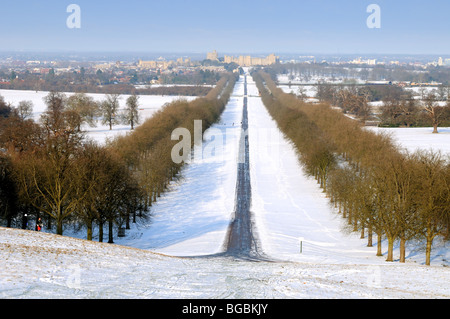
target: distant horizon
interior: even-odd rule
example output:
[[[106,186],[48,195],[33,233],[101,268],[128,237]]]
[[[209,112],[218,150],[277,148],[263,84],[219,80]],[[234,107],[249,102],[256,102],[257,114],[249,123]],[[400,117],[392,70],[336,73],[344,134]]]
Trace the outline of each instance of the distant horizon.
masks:
[[[223,51],[223,52],[216,50],[219,57],[226,55],[265,55],[274,54],[278,56],[281,55],[317,56],[387,56],[389,57],[394,56],[429,57],[433,56],[438,57],[450,56],[450,52],[446,53],[403,53],[363,52],[318,52],[294,51],[290,52],[286,51],[278,51],[274,50],[270,51],[246,52],[242,51]],[[5,50],[0,49],[0,54],[43,54],[47,55],[56,54],[66,55],[73,54],[79,55],[96,54],[115,54],[113,55],[121,54],[125,55],[148,54],[152,54],[156,55],[160,54],[179,55],[184,54],[203,55],[214,50],[204,51],[187,51],[178,50],[180,51],[153,50],[155,51],[147,50],[126,51],[116,50],[38,50],[31,49],[29,50]]]
[[[196,51],[186,50],[134,50],[127,51],[119,50],[63,50],[65,49],[57,50],[38,50],[34,49],[20,50],[16,50],[0,49],[0,53],[43,53],[47,54],[56,53],[72,53],[83,54],[96,53],[94,54],[106,53],[123,54],[150,53],[181,54],[179,53],[200,54],[205,54],[214,50],[200,50]],[[444,53],[422,53],[382,52],[326,52],[316,51],[318,52],[308,51],[281,51],[273,50],[271,51],[256,51],[252,52],[246,51],[223,51],[223,54],[277,54],[292,54],[315,55],[388,55],[390,56],[395,55],[401,55],[422,56],[426,55],[431,56],[446,55],[450,55],[450,52]],[[222,51],[216,50],[220,57],[221,52]]]

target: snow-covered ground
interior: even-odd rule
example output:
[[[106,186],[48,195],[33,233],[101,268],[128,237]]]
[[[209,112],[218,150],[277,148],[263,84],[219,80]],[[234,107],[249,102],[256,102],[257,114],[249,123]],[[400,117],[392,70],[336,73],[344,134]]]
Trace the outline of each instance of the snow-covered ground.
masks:
[[[288,74],[278,74],[277,78],[278,82],[286,84],[287,83],[295,84],[299,85],[304,84],[316,84],[320,82],[333,83],[337,84],[348,83],[366,83],[362,80],[354,77],[339,77],[319,75],[313,75],[307,76],[296,73],[292,73]]]
[[[278,87],[284,91],[282,92],[298,95],[304,94],[304,101],[307,102],[314,102],[316,103],[320,101],[316,98],[317,91],[315,85],[307,85],[296,84],[292,85],[279,85]]]
[[[16,108],[20,101],[31,101],[33,104],[33,118],[35,121],[39,121],[41,114],[46,111],[47,106],[44,101],[49,92],[45,91],[15,90],[0,90],[0,94],[4,99],[6,103],[10,103]],[[142,123],[146,119],[150,117],[165,104],[177,99],[184,99],[191,100],[197,98],[190,96],[175,96],[145,95],[139,95],[139,115]],[[120,124],[114,125],[112,130],[109,130],[109,126],[102,124],[100,119],[98,119],[96,128],[84,124],[83,129],[88,137],[100,143],[103,143],[107,140],[113,138],[117,135],[125,134],[131,130],[129,125]],[[119,113],[125,108],[126,102],[129,95],[120,95],[119,104]],[[95,101],[99,102],[105,100],[105,94],[89,93],[87,95],[92,97]],[[68,97],[74,94],[72,93],[64,93]]]
[[[366,247],[366,239],[359,239],[359,234],[345,235],[341,230],[342,222],[315,181],[304,175],[292,146],[281,134],[259,98],[253,80],[248,76],[248,106],[252,201],[251,208],[262,250],[272,261],[251,262],[233,258],[206,256],[222,251],[227,228],[234,209],[239,128],[242,111],[243,78],[241,77],[219,123],[206,132],[204,146],[204,159],[184,166],[182,180],[172,183],[171,188],[152,208],[153,217],[148,225],[134,225],[124,238],[115,239],[116,244],[99,243],[42,233],[0,227],[0,298],[245,298],[450,298],[450,276],[448,247],[436,241],[433,249],[431,266],[424,266],[424,252],[416,245],[407,246],[407,263],[387,263],[384,257],[375,257],[375,247]],[[387,245],[383,241],[384,253]]]
[[[234,299],[311,298],[450,298],[449,284],[450,270],[442,267],[392,263],[364,264],[360,263],[348,264],[301,262],[252,262],[222,258],[177,258],[134,248],[75,239],[63,236],[0,227],[0,298],[145,298],[167,298],[171,299],[206,298]]]
[[[399,147],[400,148],[409,152],[414,152],[418,150],[428,150],[439,151],[443,154],[446,154],[450,156],[450,127],[438,127],[438,134],[433,134],[433,127],[409,128],[391,128],[369,127],[365,127],[368,129],[377,132],[377,133],[388,134]]]

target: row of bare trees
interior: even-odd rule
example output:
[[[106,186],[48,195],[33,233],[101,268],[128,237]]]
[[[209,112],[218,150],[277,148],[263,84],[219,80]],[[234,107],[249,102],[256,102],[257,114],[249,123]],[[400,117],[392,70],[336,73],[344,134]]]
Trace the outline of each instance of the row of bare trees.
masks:
[[[61,93],[51,92],[44,98],[48,109],[42,114],[39,122],[19,116],[18,112],[11,110],[9,116],[0,118],[0,137],[2,182],[0,200],[0,218],[6,221],[6,226],[14,226],[17,220],[36,219],[41,217],[47,221],[47,228],[51,228],[53,221],[56,225],[56,233],[62,235],[65,226],[68,222],[85,226],[87,230],[87,238],[91,241],[93,225],[96,221],[99,228],[99,241],[103,241],[103,224],[109,223],[109,242],[112,242],[113,234],[112,227],[115,223],[121,225],[139,210],[141,217],[144,217],[140,204],[143,193],[134,177],[130,175],[124,161],[110,148],[100,146],[88,141],[79,129],[83,114],[80,110],[89,107],[89,102],[78,101],[79,109],[74,110],[69,100]],[[33,228],[28,225],[24,224],[23,228]]]
[[[51,228],[55,222],[56,234],[63,234],[64,226],[85,227],[89,241],[93,238],[93,229],[97,224],[99,241],[103,241],[105,224],[108,228],[108,242],[113,242],[114,226],[129,228],[129,222],[149,217],[149,206],[165,191],[169,182],[176,177],[182,165],[173,162],[171,158],[172,147],[175,142],[171,140],[171,132],[178,127],[184,127],[192,131],[194,120],[202,120],[204,130],[218,119],[229,98],[237,77],[228,73],[206,97],[191,101],[179,100],[167,105],[130,134],[119,138],[104,146],[100,146],[86,139],[79,127],[81,122],[90,120],[91,100],[84,95],[77,95],[77,100],[67,99],[62,93],[52,92],[45,98],[48,110],[43,113],[39,122],[22,118],[17,111],[7,106],[0,119],[0,218],[7,227],[20,226],[30,229],[24,222],[26,214],[36,220],[41,217],[47,222],[46,228]],[[137,99],[126,102],[137,104]]]
[[[53,99],[56,94],[64,105],[67,115],[70,111],[70,120],[75,127],[80,131],[82,125],[86,124],[94,128],[99,120],[103,124],[107,124],[111,130],[114,125],[121,124],[130,125],[132,130],[140,122],[139,113],[139,95],[133,94],[126,99],[125,106],[122,110],[119,103],[121,98],[121,94],[106,94],[104,100],[100,101],[95,101],[92,96],[82,93],[76,93],[67,97],[65,93],[51,91],[44,99],[48,106],[51,101],[48,99]],[[5,102],[3,97],[0,95],[0,117],[3,110],[10,109],[10,113],[18,116],[23,119],[31,118],[33,110],[33,105],[32,101],[20,101],[17,107]]]
[[[178,174],[184,162],[178,163],[172,160],[172,149],[178,141],[171,139],[172,132],[177,128],[186,128],[194,137],[194,120],[202,120],[202,130],[205,130],[218,120],[228,101],[238,76],[230,73],[223,76],[207,96],[190,101],[182,99],[170,103],[157,112],[149,119],[134,130],[132,134],[118,137],[111,145],[125,161],[133,174],[138,178],[139,184],[145,191],[146,196],[145,201],[145,206],[151,206],[166,189],[168,185]],[[192,139],[191,145],[197,142]]]
[[[367,230],[368,246],[372,246],[373,233],[377,235],[377,255],[382,255],[382,238],[386,238],[388,242],[387,261],[393,261],[394,243],[398,241],[400,246],[400,261],[404,262],[406,257],[405,250],[407,241],[414,240],[424,243],[426,251],[426,265],[430,264],[432,241],[438,236],[448,241],[450,220],[450,159],[437,152],[418,152],[411,154],[399,151],[387,136],[379,135],[361,128],[360,124],[348,118],[326,104],[311,104],[302,102],[293,95],[284,93],[275,84],[267,73],[259,72],[253,75],[260,91],[264,103],[282,131],[292,140],[300,154],[300,158],[308,173],[315,176],[337,210],[346,220],[346,230],[360,232],[363,238]]]

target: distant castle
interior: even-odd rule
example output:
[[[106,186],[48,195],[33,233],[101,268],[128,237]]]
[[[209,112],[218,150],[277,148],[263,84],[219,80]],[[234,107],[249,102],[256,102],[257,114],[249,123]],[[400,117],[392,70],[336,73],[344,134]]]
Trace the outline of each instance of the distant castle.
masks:
[[[163,60],[153,61],[147,61],[139,60],[137,65],[139,68],[146,69],[160,69],[165,70],[172,66],[190,66],[191,64],[191,59],[189,58],[183,60],[183,58],[179,58],[175,61],[172,60],[168,61]]]
[[[245,66],[268,65],[275,64],[279,61],[279,57],[274,54],[270,54],[270,55],[264,58],[259,57],[243,56],[236,57],[232,56],[224,55],[224,63],[235,63],[241,66]],[[218,60],[218,55],[215,49],[214,51],[207,53],[206,59],[211,60]]]
[[[206,59],[209,60],[215,61],[218,60],[218,54],[216,50],[215,50],[211,52],[206,53],[208,54],[207,55]]]

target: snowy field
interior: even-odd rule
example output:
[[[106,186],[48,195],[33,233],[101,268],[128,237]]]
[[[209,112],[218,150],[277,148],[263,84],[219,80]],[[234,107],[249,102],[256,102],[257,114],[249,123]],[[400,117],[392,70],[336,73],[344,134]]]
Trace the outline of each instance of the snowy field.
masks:
[[[277,79],[279,83],[283,83],[285,84],[289,83],[298,85],[305,84],[316,84],[320,82],[333,83],[337,84],[348,83],[364,83],[366,82],[358,78],[348,77],[339,77],[319,75],[310,75],[306,77],[304,75],[293,73],[288,74],[278,74]]]
[[[11,103],[16,108],[20,101],[31,101],[33,104],[33,117],[35,121],[39,121],[41,114],[46,111],[47,106],[44,101],[49,92],[43,91],[15,90],[0,90],[0,95],[3,96],[6,103]],[[187,96],[177,96],[139,95],[139,112],[141,123],[151,116],[165,104],[181,98],[189,100],[195,99],[195,97]],[[98,119],[96,127],[91,127],[85,124],[82,129],[86,132],[89,138],[101,143],[113,138],[117,135],[125,134],[131,130],[129,125],[120,124],[114,125],[112,130],[109,130],[109,126],[102,124],[100,119]],[[119,114],[125,108],[126,100],[130,95],[121,95],[119,101]],[[105,94],[87,93],[86,95],[91,96],[95,101],[99,102],[105,100]],[[73,93],[65,93],[67,97],[73,95]]]
[[[304,101],[307,102],[314,103],[318,103],[319,101],[316,97],[317,92],[316,87],[317,86],[311,85],[307,85],[296,84],[292,85],[278,85],[279,88],[283,90],[283,92],[297,95],[304,94]]]
[[[219,122],[206,132],[202,148],[204,157],[185,166],[182,180],[171,183],[171,189],[152,208],[152,219],[148,225],[133,225],[124,238],[115,238],[116,244],[97,243],[68,237],[0,227],[0,298],[232,298],[284,298],[450,298],[450,270],[447,263],[450,257],[448,248],[437,240],[433,248],[431,266],[424,266],[424,251],[415,245],[407,245],[407,263],[385,262],[386,257],[376,257],[376,237],[373,247],[366,247],[366,239],[359,239],[359,234],[345,234],[341,231],[342,220],[334,211],[314,179],[305,176],[292,146],[281,134],[258,97],[248,97],[249,137],[252,196],[251,210],[262,250],[272,261],[251,262],[238,259],[210,256],[222,251],[227,228],[234,208],[239,127],[242,111],[243,77],[241,77]],[[248,77],[248,96],[255,96],[257,92],[252,79]],[[387,244],[383,241],[383,254],[387,249]],[[393,259],[399,257],[397,248]]]
[[[365,127],[368,129],[377,132],[377,133],[388,134],[397,145],[400,148],[409,152],[414,152],[418,150],[426,150],[424,151],[432,150],[436,152],[439,151],[443,154],[446,154],[450,156],[450,127],[438,127],[438,134],[432,134],[433,129],[432,127],[410,128],[391,128]]]

